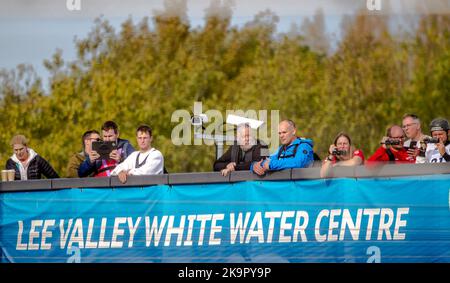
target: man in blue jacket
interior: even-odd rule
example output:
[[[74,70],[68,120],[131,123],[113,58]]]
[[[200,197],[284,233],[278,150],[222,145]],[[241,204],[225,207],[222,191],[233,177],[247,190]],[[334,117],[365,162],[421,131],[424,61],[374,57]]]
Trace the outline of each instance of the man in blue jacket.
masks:
[[[279,125],[279,132],[278,132],[281,144],[282,144],[277,151],[267,159],[258,162],[254,162],[251,167],[251,171],[259,175],[263,175],[268,171],[274,171],[292,168],[304,168],[309,166],[313,161],[313,140],[296,137],[296,132],[297,130],[294,122],[290,120],[283,120]]]

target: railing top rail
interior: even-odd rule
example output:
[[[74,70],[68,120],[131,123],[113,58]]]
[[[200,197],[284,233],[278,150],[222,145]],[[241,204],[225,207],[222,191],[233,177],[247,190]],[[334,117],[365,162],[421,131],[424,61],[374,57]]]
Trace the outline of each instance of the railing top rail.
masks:
[[[116,188],[130,186],[170,185],[189,184],[228,183],[241,181],[264,180],[271,181],[294,180],[320,179],[320,167],[312,167],[314,168],[292,169],[268,173],[267,175],[261,177],[248,171],[241,171],[233,172],[229,175],[224,177],[218,172],[186,173],[175,173],[160,175],[136,176],[130,176],[125,184],[121,184],[117,177],[91,178],[71,178],[49,179],[7,182],[0,182],[0,193],[5,192],[31,191],[48,190],[55,190],[69,188]],[[389,164],[381,164],[350,167],[335,167],[332,178],[379,178],[422,175],[450,174],[450,163],[422,164]]]

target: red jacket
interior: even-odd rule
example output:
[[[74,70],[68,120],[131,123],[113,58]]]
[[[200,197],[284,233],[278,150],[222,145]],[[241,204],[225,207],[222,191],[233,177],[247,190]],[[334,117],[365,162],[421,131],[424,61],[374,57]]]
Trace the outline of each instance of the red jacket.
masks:
[[[408,158],[407,150],[404,148],[398,149],[400,150],[390,148],[389,150],[392,154],[395,160],[391,160],[386,148],[382,146],[380,146],[376,151],[368,160],[368,162],[377,161],[384,161],[386,162],[391,161],[395,161],[395,163],[415,163],[415,160],[413,159]]]

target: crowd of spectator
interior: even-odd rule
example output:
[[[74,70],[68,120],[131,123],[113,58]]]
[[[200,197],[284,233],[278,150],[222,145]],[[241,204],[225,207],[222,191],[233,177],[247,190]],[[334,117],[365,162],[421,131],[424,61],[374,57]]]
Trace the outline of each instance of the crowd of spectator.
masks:
[[[337,166],[355,166],[367,163],[385,162],[398,163],[435,163],[450,162],[450,143],[449,139],[450,129],[448,120],[441,118],[434,119],[430,124],[430,136],[423,134],[419,117],[413,114],[405,114],[402,119],[402,125],[390,125],[387,129],[385,136],[381,138],[379,148],[366,160],[362,151],[353,144],[349,134],[342,132],[338,133],[333,142],[329,147],[327,155],[321,163],[320,177],[329,177],[333,175],[333,168]],[[121,182],[125,183],[129,175],[150,175],[167,173],[164,164],[163,154],[152,146],[153,137],[151,127],[147,125],[140,125],[135,132],[139,150],[135,150],[129,141],[119,138],[120,133],[118,125],[112,121],[106,121],[101,128],[101,134],[95,130],[88,130],[82,136],[82,151],[75,153],[70,157],[66,171],[66,177],[98,177],[117,176]],[[278,133],[281,145],[271,156],[268,152],[268,147],[261,141],[253,137],[249,124],[238,125],[234,144],[220,157],[214,162],[213,169],[220,172],[224,177],[236,170],[245,170],[253,172],[258,175],[264,175],[268,172],[292,168],[305,168],[313,166],[320,159],[313,149],[315,143],[310,139],[298,137],[295,123],[290,120],[282,120],[278,127]],[[22,135],[17,135],[12,138],[11,143],[13,154],[6,162],[6,169],[15,169],[15,180],[41,179],[42,175],[48,178],[59,178],[59,176],[48,162],[29,147],[26,137]]]

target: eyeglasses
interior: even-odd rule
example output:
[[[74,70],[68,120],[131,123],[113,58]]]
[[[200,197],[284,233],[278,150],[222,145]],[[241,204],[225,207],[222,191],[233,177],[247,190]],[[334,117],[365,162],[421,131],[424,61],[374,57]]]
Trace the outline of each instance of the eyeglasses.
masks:
[[[411,123],[409,124],[404,125],[403,124],[402,129],[404,129],[412,127],[412,125],[418,124],[416,123]]]

